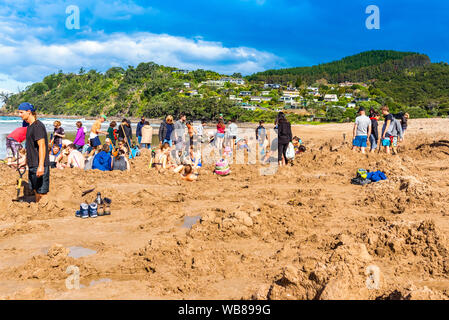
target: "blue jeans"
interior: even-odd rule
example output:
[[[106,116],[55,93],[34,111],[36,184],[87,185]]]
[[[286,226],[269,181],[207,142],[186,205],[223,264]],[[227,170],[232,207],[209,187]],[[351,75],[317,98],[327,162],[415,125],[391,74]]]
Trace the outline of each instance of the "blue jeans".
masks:
[[[151,149],[151,144],[144,144],[146,143],[140,145],[142,146],[140,147],[144,148]]]
[[[172,140],[164,139],[163,143],[162,144],[168,143],[171,148],[172,146]]]
[[[377,146],[377,142],[374,135],[372,134],[371,134],[369,139],[371,147],[370,150],[374,150],[377,149],[378,145]]]
[[[138,143],[141,144],[142,136],[137,136],[138,140]]]

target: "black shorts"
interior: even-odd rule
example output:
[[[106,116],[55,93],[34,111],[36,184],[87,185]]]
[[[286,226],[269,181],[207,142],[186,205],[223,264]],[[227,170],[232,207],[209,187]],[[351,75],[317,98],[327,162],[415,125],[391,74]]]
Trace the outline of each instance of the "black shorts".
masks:
[[[29,185],[30,189],[35,191],[39,194],[46,194],[49,192],[50,174],[50,168],[48,167],[44,167],[44,175],[38,178],[36,174],[38,168],[36,167],[34,168],[29,168]]]

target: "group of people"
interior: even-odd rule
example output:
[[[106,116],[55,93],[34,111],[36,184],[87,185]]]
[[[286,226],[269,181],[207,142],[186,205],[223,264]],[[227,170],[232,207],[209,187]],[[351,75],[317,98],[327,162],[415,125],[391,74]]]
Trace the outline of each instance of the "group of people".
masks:
[[[137,146],[133,144],[133,134],[130,121],[124,118],[119,125],[113,120],[106,131],[102,131],[101,126],[108,118],[103,115],[95,121],[91,129],[86,144],[87,130],[79,120],[76,124],[77,130],[74,142],[67,139],[60,121],[54,121],[54,130],[49,142],[44,124],[38,120],[34,106],[28,103],[22,103],[19,107],[19,114],[23,121],[23,126],[15,130],[7,137],[6,145],[13,155],[9,161],[10,165],[19,167],[27,166],[29,170],[29,184],[35,192],[37,201],[48,192],[49,184],[50,168],[74,168],[107,171],[118,170],[123,171],[130,170],[129,159],[138,155],[141,148],[151,149],[153,134],[153,128],[143,116],[136,129]],[[222,159],[232,157],[233,150],[244,149],[249,150],[248,135],[242,135],[234,119],[226,123],[221,114],[214,132],[206,131],[206,120],[195,126],[181,113],[177,121],[169,114],[161,124],[158,131],[159,146],[151,150],[151,160],[150,167],[155,168],[160,172],[170,170],[181,175],[182,180],[195,181],[202,166],[202,149],[197,147],[205,145],[213,146]],[[380,135],[378,127],[379,114],[372,108],[368,117],[364,108],[360,108],[353,128],[353,150],[360,149],[364,154],[369,142],[373,153],[381,146],[385,147],[386,153],[397,152],[398,143],[403,141],[409,115],[405,113],[394,115],[390,113],[388,107],[384,106],[381,110],[385,120]],[[255,138],[262,162],[277,162],[280,167],[291,162],[291,156],[287,155],[288,149],[293,146],[295,155],[305,151],[301,139],[292,135],[291,125],[283,112],[279,112],[275,121],[275,137],[270,141],[263,120],[255,130]],[[99,135],[107,136],[103,145]],[[25,140],[25,149],[21,146]]]
[[[402,112],[397,114],[391,114],[388,106],[384,106],[380,109],[385,120],[380,135],[379,133],[378,122],[380,118],[380,114],[373,109],[370,110],[369,117],[366,114],[365,108],[361,107],[358,111],[359,116],[356,118],[353,130],[353,150],[359,150],[363,153],[366,153],[366,149],[369,142],[370,146],[370,152],[374,153],[377,149],[380,153],[382,146],[387,154],[393,153],[397,155],[399,143],[403,142],[405,132],[407,129],[407,122],[410,114]]]

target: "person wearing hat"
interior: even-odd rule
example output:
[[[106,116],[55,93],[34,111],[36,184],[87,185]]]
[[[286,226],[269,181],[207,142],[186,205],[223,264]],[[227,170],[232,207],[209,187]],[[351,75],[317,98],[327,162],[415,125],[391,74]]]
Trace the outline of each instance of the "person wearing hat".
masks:
[[[352,150],[360,149],[364,155],[366,149],[369,138],[371,134],[372,126],[370,118],[366,116],[366,112],[365,108],[362,107],[358,110],[359,116],[356,118],[353,131],[353,146]]]
[[[98,119],[96,120],[92,126],[89,138],[90,145],[92,148],[91,155],[94,153],[97,148],[97,147],[101,146],[101,142],[98,135],[101,134],[108,135],[108,133],[106,132],[101,131],[101,124],[107,120],[107,116],[103,115]]]
[[[48,138],[45,126],[41,121],[37,120],[37,115],[34,106],[29,103],[23,103],[18,106],[19,115],[28,125],[26,136],[26,164],[29,168],[29,183],[30,189],[34,191],[36,202],[38,202],[49,192],[50,172],[50,166],[48,148]]]

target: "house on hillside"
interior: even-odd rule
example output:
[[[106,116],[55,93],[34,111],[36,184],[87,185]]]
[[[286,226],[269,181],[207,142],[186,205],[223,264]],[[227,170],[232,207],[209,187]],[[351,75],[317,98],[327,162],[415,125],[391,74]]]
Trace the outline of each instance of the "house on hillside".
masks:
[[[183,82],[184,87],[186,88],[190,88],[191,86],[189,82],[185,82],[184,84]]]
[[[354,85],[354,83],[346,81],[347,82],[340,83],[339,86],[342,87],[350,87]]]
[[[261,94],[262,96],[266,96],[270,95],[270,91],[262,91]]]
[[[245,80],[244,80],[240,78],[236,78],[226,77],[219,80],[223,83],[223,84],[228,82],[232,84],[239,85],[245,85]]]
[[[310,86],[306,89],[310,92],[317,93],[319,92],[319,88],[317,87],[310,87]]]
[[[250,100],[250,101],[255,102],[268,102],[272,100],[272,97],[268,97],[256,96],[252,96]]]
[[[279,84],[269,84],[265,83],[264,85],[264,89],[278,89],[282,86]]]
[[[224,82],[219,80],[206,80],[208,81],[204,81],[201,83],[208,86],[217,87],[222,87],[224,86]]]
[[[352,102],[350,104],[349,102],[346,106],[346,108],[356,108],[357,104],[356,106],[356,103]]]
[[[239,96],[248,97],[252,95],[252,92],[250,91],[241,91],[239,94]]]
[[[243,100],[243,98],[236,97],[235,95],[231,95],[230,94],[229,99],[233,101],[242,102]]]
[[[353,97],[353,94],[351,93],[346,93],[345,96],[345,98],[350,99],[354,98]]]
[[[283,96],[295,97],[299,97],[300,95],[299,91],[293,90],[295,91],[289,90],[285,90],[287,91],[283,91]]]
[[[329,102],[338,102],[338,98],[336,94],[326,94],[324,98],[324,101]]]

